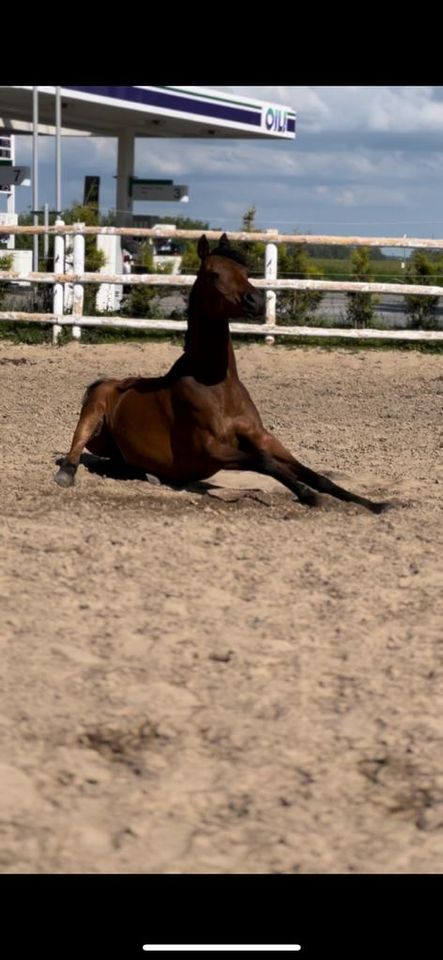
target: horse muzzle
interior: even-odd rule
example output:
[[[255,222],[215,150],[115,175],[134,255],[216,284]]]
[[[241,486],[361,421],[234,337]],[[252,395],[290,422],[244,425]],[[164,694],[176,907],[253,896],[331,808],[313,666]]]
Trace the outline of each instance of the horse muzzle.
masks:
[[[249,290],[242,296],[242,307],[245,314],[249,317],[260,318],[264,317],[266,302],[265,292],[259,289],[252,289],[254,290]]]

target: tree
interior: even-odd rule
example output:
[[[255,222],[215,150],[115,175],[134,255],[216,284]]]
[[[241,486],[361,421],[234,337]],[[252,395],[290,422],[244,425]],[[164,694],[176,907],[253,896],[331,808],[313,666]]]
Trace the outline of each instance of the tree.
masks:
[[[15,249],[22,249],[33,250],[33,235],[29,234],[17,234],[15,238]],[[33,214],[29,212],[27,213],[20,213],[18,216],[18,225],[23,226],[28,226],[33,225]]]
[[[100,217],[96,205],[92,204],[86,205],[78,203],[74,203],[70,208],[65,209],[62,213],[62,218],[66,224],[83,223],[87,226],[98,226],[100,223]],[[106,263],[106,256],[105,252],[97,248],[97,237],[93,235],[85,237],[85,272],[95,272],[100,270]],[[96,311],[95,303],[98,288],[96,284],[84,284],[84,315],[94,315]]]
[[[186,274],[196,274],[200,265],[200,259],[197,253],[197,241],[190,241],[187,245],[187,247],[182,256],[181,267],[181,273]]]
[[[5,271],[12,270],[13,264],[13,257],[12,253],[5,251],[0,250],[0,270]],[[5,287],[2,282],[0,285],[0,308],[1,310],[5,297],[6,290]]]
[[[349,256],[349,248],[345,246],[326,244],[313,244],[307,243],[307,252],[314,258],[323,259],[344,260],[348,260]],[[383,251],[380,247],[371,247],[369,255],[371,261],[376,260],[386,261],[386,257]]]
[[[152,302],[155,297],[155,288],[144,284],[130,285],[123,287],[123,292],[127,293],[121,311],[121,315],[137,318],[146,318],[152,316]],[[153,248],[148,238],[143,238],[139,245],[138,244],[134,262],[131,273],[154,273],[153,258]]]
[[[353,327],[360,328],[364,328],[370,325],[373,320],[374,313],[373,302],[373,295],[362,292],[351,292],[347,294],[347,318]],[[353,275],[355,280],[363,282],[371,282],[373,278],[370,272],[370,250],[366,247],[358,247],[351,253],[351,263]]]
[[[121,311],[122,315],[140,318],[146,318],[154,316],[163,298],[171,296],[171,287],[154,285],[138,284],[130,286],[129,292]],[[172,271],[172,265],[167,264],[163,266],[154,265],[154,249],[149,238],[144,238],[139,245],[131,273],[170,274]]]
[[[124,316],[138,318],[147,318],[152,316],[152,302],[156,296],[155,291],[155,287],[142,284],[131,286],[130,292],[125,300],[120,313]]]
[[[298,289],[278,293],[278,307],[279,319],[288,324],[304,325],[317,309],[324,296],[323,291]],[[278,257],[278,273],[281,278],[289,277],[295,279],[321,279],[321,271],[311,260],[309,255],[301,244],[295,245],[280,245]]]
[[[252,277],[257,276],[263,277],[264,273],[266,243],[260,242],[247,242],[238,247],[239,251],[247,258],[249,273]],[[245,211],[242,217],[242,223],[241,230],[247,232],[256,232],[260,230],[255,221],[256,213],[256,208],[254,205]]]
[[[82,222],[88,225],[98,225],[102,222],[95,205],[84,205],[76,202],[62,212],[62,218],[67,225],[76,222]],[[100,269],[106,262],[105,252],[98,249],[95,236],[87,236],[85,240],[85,272],[94,272]],[[39,267],[44,271],[52,272],[54,264],[54,235],[50,234],[48,240],[48,258],[43,258],[41,254],[42,248],[40,239],[40,246]],[[84,310],[85,314],[95,313],[95,303],[96,285],[85,285]],[[16,235],[16,249],[33,249],[33,235]],[[33,214],[28,212],[19,214],[18,220],[20,225],[33,225]],[[46,302],[50,293],[50,288],[46,287],[41,293],[42,299]],[[49,225],[54,225],[56,217],[55,213],[49,213]]]
[[[87,226],[96,226],[100,225],[100,217],[98,213],[97,208],[94,204],[86,205],[78,203],[74,203],[71,207],[62,212],[62,218],[66,224],[83,223]],[[95,272],[105,265],[106,261],[106,257],[105,253],[97,248],[97,236],[85,236],[85,272]]]
[[[177,229],[189,230],[198,229],[205,230],[212,229],[207,221],[192,218],[183,216],[171,215],[162,216],[158,215],[155,219],[152,217],[153,222],[175,225]],[[180,241],[185,243],[188,241],[184,240]]]
[[[252,232],[255,228],[256,207],[254,205],[247,209],[243,215],[242,219],[243,223],[243,230],[248,232]]]
[[[435,314],[439,299],[437,296],[412,295],[406,295],[404,299],[406,312],[410,318],[410,328],[415,329],[436,329],[438,325],[437,318]],[[406,270],[407,283],[423,285],[430,285],[434,281],[434,276],[441,264],[437,259],[431,259],[424,251],[415,251],[409,260]]]
[[[323,297],[323,293],[319,291],[306,290],[283,291],[277,294],[277,306],[279,320],[284,323],[294,322],[302,325],[317,308]],[[278,274],[279,278],[287,277],[297,279],[316,278],[321,276],[320,271],[312,262],[309,256],[301,245],[287,245],[281,244],[278,248]],[[243,244],[243,252],[247,253],[250,275],[264,277],[266,245],[263,241]],[[253,232],[261,229],[255,224],[256,209],[254,205],[245,211],[242,220],[242,229],[247,232]]]

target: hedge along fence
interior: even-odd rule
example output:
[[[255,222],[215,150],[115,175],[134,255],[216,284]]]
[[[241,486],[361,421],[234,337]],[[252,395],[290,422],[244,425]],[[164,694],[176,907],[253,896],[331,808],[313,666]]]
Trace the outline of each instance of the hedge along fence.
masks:
[[[53,313],[0,311],[0,321],[28,322],[53,325],[53,343],[57,341],[63,326],[72,326],[72,337],[80,340],[82,327],[120,328],[142,330],[184,331],[187,325],[185,321],[165,319],[88,316],[83,316],[84,284],[144,285],[181,288],[193,286],[195,275],[84,273],[85,237],[101,234],[137,237],[173,237],[177,239],[199,239],[202,230],[180,230],[173,227],[158,229],[123,227],[86,226],[80,223],[66,225],[59,221],[54,226],[0,226],[0,234],[55,234],[54,254],[55,272],[33,272],[20,273],[10,270],[0,271],[0,281],[22,282],[53,285]],[[443,286],[304,279],[278,279],[278,245],[283,244],[392,247],[443,250],[443,240],[382,237],[376,238],[280,234],[274,230],[263,232],[229,232],[229,239],[242,242],[265,242],[265,277],[253,280],[254,285],[266,289],[266,320],[259,324],[234,322],[230,325],[233,333],[262,335],[271,343],[276,336],[296,336],[423,341],[443,341],[443,331],[429,330],[396,330],[279,325],[276,316],[276,290],[314,290],[334,292],[430,296],[443,297]],[[65,239],[67,235],[73,238],[73,272],[65,273]],[[63,313],[64,287],[67,283],[73,285],[73,301],[72,314]],[[220,230],[205,230],[206,238],[219,240]]]

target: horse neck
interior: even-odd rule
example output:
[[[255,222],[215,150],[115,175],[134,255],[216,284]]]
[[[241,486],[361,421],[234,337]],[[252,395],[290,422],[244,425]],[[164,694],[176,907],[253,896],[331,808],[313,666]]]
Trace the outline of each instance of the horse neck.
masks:
[[[189,372],[199,380],[208,383],[218,383],[229,377],[238,378],[237,369],[228,320],[219,320],[215,321],[202,315],[194,308],[189,311],[188,327],[185,345],[185,354],[189,367]]]

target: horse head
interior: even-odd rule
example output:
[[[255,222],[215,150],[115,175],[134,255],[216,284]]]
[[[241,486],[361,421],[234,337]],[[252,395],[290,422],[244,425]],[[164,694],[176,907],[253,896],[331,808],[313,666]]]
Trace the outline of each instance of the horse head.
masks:
[[[211,252],[206,235],[202,235],[198,242],[197,252],[201,262],[192,297],[194,305],[207,316],[216,319],[232,319],[241,317],[262,318],[265,312],[265,292],[256,288],[249,282],[246,260],[239,252],[232,247],[226,234],[224,232]]]

